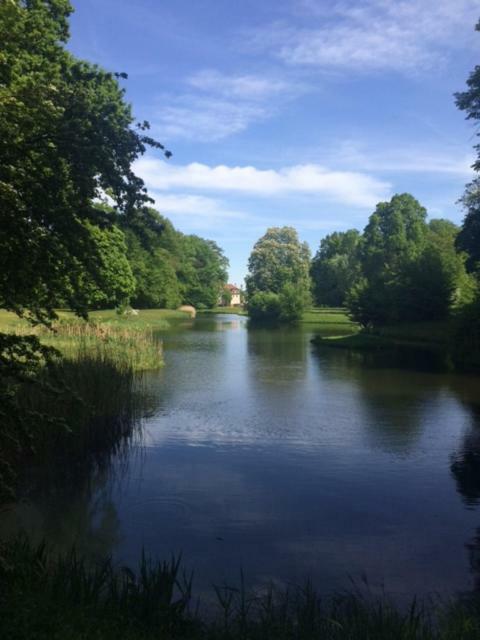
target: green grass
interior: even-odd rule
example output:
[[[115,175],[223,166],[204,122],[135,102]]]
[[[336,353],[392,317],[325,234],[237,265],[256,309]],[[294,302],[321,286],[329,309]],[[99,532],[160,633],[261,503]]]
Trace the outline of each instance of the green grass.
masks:
[[[93,321],[100,322],[105,322],[121,326],[143,328],[150,328],[154,330],[167,330],[176,322],[189,319],[190,317],[188,313],[181,311],[166,309],[142,309],[138,311],[138,315],[118,315],[115,310],[103,310],[90,312],[90,316]]]
[[[314,342],[320,345],[329,347],[367,351],[386,350],[397,347],[421,348],[439,351],[447,350],[450,337],[450,331],[448,322],[425,322],[419,323],[400,324],[382,327],[369,331],[358,329],[356,333],[348,335],[322,335],[315,337]]]
[[[178,558],[165,562],[153,562],[143,553],[137,570],[116,566],[108,556],[92,562],[72,551],[63,555],[55,555],[43,545],[33,545],[24,536],[0,546],[0,638],[7,640],[118,640],[448,640],[477,640],[480,636],[480,605],[478,593],[457,602],[429,601],[427,605],[413,599],[409,606],[397,607],[385,596],[373,597],[366,584],[358,586],[351,591],[322,597],[308,580],[302,587],[279,589],[271,585],[252,591],[246,588],[243,572],[237,585],[213,586],[214,604],[207,610],[194,598],[192,575],[183,571]]]
[[[75,318],[63,318],[54,322],[51,328],[40,326],[33,327],[17,326],[14,330],[15,335],[36,335],[44,345],[54,347],[67,359],[74,362],[82,360],[89,356],[95,359],[107,361],[117,365],[118,369],[131,368],[135,371],[152,370],[161,367],[163,363],[162,343],[156,338],[152,329],[134,325],[118,324],[105,322],[85,321]]]
[[[320,336],[332,336],[336,337],[345,336],[356,334],[359,330],[359,326],[350,319],[344,309],[338,308],[309,308],[304,313],[301,321],[301,325],[307,327]]]
[[[220,307],[215,307],[211,309],[199,310],[198,311],[199,314],[231,314],[247,316],[247,312],[244,308],[240,307],[231,307],[224,306]]]
[[[54,471],[77,469],[87,471],[93,465],[105,466],[111,457],[134,433],[140,419],[148,409],[141,372],[163,366],[162,344],[150,325],[117,320],[112,315],[103,316],[104,322],[87,322],[65,313],[49,328],[41,325],[33,327],[2,311],[0,342],[0,501],[7,500],[19,492],[28,475],[34,472],[39,478]]]
[[[350,320],[344,309],[338,308],[309,308],[303,314],[301,321],[301,325],[312,325],[308,327],[325,335],[337,335],[341,336],[345,335],[355,333],[359,330],[358,325]],[[206,314],[234,314],[246,316],[249,315],[245,309],[237,307],[215,307],[208,310],[199,311],[199,313]]]
[[[93,322],[113,324],[117,326],[141,328],[150,328],[154,330],[165,330],[170,328],[171,324],[189,318],[188,314],[180,311],[165,309],[152,309],[138,310],[138,315],[120,315],[113,309],[103,310],[91,311],[89,317]],[[20,318],[15,314],[4,310],[0,310],[0,331],[9,331],[19,326],[29,326],[28,323]],[[71,311],[58,310],[59,319],[76,319],[77,317]]]
[[[21,497],[23,488],[38,490],[42,487],[53,487],[58,482],[64,485],[70,481],[76,486],[96,470],[110,464],[113,455],[123,451],[134,436],[141,433],[141,420],[150,410],[152,401],[146,392],[142,375],[135,370],[134,362],[128,353],[119,354],[117,342],[114,348],[106,347],[95,338],[94,344],[81,346],[77,341],[66,349],[67,355],[51,355],[29,363],[21,357],[17,368],[13,364],[4,368],[5,378],[2,378],[0,417],[0,503]],[[13,336],[20,341],[33,339]]]

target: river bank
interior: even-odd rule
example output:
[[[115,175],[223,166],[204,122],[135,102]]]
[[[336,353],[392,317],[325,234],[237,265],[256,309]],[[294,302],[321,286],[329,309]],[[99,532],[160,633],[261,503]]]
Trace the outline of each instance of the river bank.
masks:
[[[160,369],[164,365],[162,341],[158,337],[158,330],[169,330],[171,318],[183,320],[186,315],[174,312],[146,313],[141,316],[119,316],[113,311],[92,312],[88,323],[67,312],[61,312],[50,328],[42,325],[33,326],[13,314],[0,311],[0,365],[2,376],[0,391],[0,503],[20,494],[27,477],[36,474],[40,477],[52,475],[54,469],[59,469],[58,476],[62,476],[61,469],[83,469],[90,473],[92,466],[102,465],[132,437],[135,426],[148,411],[150,403],[144,389],[144,372]]]
[[[178,557],[162,562],[153,561],[143,554],[137,569],[115,566],[107,555],[92,563],[73,550],[64,555],[54,555],[44,544],[34,545],[22,538],[0,546],[0,636],[6,640],[50,640],[54,638],[73,640],[154,640],[363,640],[477,640],[480,633],[480,605],[478,594],[448,603],[435,598],[425,602],[413,598],[408,606],[400,608],[392,604],[386,595],[373,596],[366,583],[351,590],[322,597],[311,582],[305,580],[302,586],[292,586],[286,590],[268,584],[255,590],[246,588],[242,572],[236,585],[212,586],[210,606],[196,600],[192,574],[184,570]]]

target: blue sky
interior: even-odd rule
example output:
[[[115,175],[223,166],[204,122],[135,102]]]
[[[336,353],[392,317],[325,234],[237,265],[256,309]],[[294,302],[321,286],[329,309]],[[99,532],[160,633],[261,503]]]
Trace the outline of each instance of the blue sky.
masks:
[[[471,176],[475,128],[454,105],[453,92],[464,89],[467,76],[480,59],[480,35],[473,30],[480,15],[479,0],[72,0],[76,9],[71,22],[71,51],[112,71],[128,72],[125,88],[137,118],[150,120],[153,135],[173,151],[173,157],[166,162],[159,153],[149,153],[137,163],[136,171],[145,181],[158,209],[184,233],[195,233],[216,240],[230,260],[230,280],[241,285],[252,246],[269,226],[292,225],[315,253],[321,238],[334,230],[363,229],[376,203],[396,193],[411,192],[426,207],[431,217],[445,217],[460,223],[463,214],[456,203]]]

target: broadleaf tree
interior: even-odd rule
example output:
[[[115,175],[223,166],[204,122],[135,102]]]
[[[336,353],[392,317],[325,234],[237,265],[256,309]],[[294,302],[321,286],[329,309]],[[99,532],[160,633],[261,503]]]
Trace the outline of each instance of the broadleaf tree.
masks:
[[[348,293],[360,277],[360,257],[361,235],[357,230],[351,229],[345,232],[335,232],[322,239],[319,248],[312,261],[311,270],[312,286],[314,298],[317,305],[335,307],[343,306]]]
[[[309,271],[310,265],[310,252],[307,244],[300,242],[296,230],[291,227],[270,227],[265,234],[257,241],[249,257],[248,266],[249,272],[246,279],[246,286],[249,315],[256,320],[261,320],[293,322],[299,319],[303,310],[311,300]]]
[[[78,59],[64,48],[69,38],[68,19],[73,9],[67,0],[4,0],[0,5],[0,214],[0,306],[31,317],[35,321],[45,321],[54,316],[54,307],[60,299],[82,316],[102,289],[105,300],[115,302],[130,292],[131,271],[123,260],[107,268],[105,246],[113,242],[119,248],[120,232],[113,232],[112,227],[121,217],[124,225],[143,215],[148,198],[143,182],[133,173],[132,164],[149,146],[163,147],[147,135],[148,123],[136,123],[119,82],[119,75]],[[94,203],[107,192],[115,204],[108,212]],[[113,269],[117,277],[112,280],[105,275]],[[123,281],[125,286],[118,287],[116,281]]]

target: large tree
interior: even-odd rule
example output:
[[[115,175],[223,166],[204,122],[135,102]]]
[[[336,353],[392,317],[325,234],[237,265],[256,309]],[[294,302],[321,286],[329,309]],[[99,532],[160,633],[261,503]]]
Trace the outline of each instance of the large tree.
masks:
[[[457,247],[468,253],[467,268],[471,271],[477,271],[480,264],[480,180],[477,176],[473,182],[467,185],[465,193],[461,201],[466,211],[464,222],[457,240]],[[455,93],[456,104],[458,108],[466,113],[466,118],[478,124],[480,120],[480,65],[476,65],[467,80],[467,91]],[[480,169],[480,143],[474,146],[477,153],[477,158],[473,165],[473,169],[478,173]],[[480,32],[480,21],[476,26],[476,30]],[[480,133],[477,128],[476,137],[480,136]]]
[[[322,239],[318,250],[312,261],[311,268],[312,288],[316,304],[323,306],[343,306],[348,293],[360,276],[360,255],[361,235],[357,230],[352,229],[345,232],[335,232]]]
[[[411,194],[395,195],[390,202],[380,203],[370,218],[364,233],[361,254],[361,267],[362,277],[349,294],[347,302],[353,317],[363,325],[377,325],[409,321],[437,320],[445,317],[454,303],[468,297],[471,286],[465,270],[465,255],[456,251],[455,240],[458,229],[451,221],[438,219],[426,223],[426,211]]]
[[[310,279],[309,275],[310,259],[310,253],[307,243],[300,243],[296,230],[287,226],[270,228],[257,242],[250,255],[248,263],[249,272],[246,279],[249,314],[256,319],[261,319],[293,321],[299,318],[303,309],[310,300]]]
[[[127,262],[116,258],[123,242],[121,232],[112,229],[121,218],[123,226],[142,216],[148,198],[142,181],[133,173],[132,163],[150,145],[161,146],[145,134],[148,123],[136,124],[116,75],[76,58],[64,48],[68,38],[68,19],[72,9],[67,0],[2,0],[0,8],[0,306],[42,321],[54,316],[54,306],[62,301],[80,314],[85,314],[91,303],[97,301],[101,290],[104,302],[114,303],[132,293],[133,282]],[[108,210],[94,205],[106,193],[113,199],[114,207]]]
[[[364,231],[361,258],[362,278],[349,295],[348,304],[354,318],[363,324],[382,324],[406,319],[410,313],[410,300],[408,300],[408,272],[411,266],[417,260],[424,248],[427,234],[426,211],[411,194],[394,195],[389,202],[382,202],[378,204]]]
[[[456,245],[459,250],[466,252],[467,256],[466,266],[469,271],[475,273],[480,277],[480,179],[476,178],[473,182],[467,185],[466,189],[461,201],[466,213],[463,222],[462,226],[456,240]]]
[[[195,235],[180,235],[178,262],[179,261],[178,273],[181,295],[184,302],[199,308],[210,308],[217,305],[228,278],[228,260],[224,255],[222,250],[214,241],[205,239]]]

